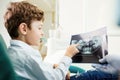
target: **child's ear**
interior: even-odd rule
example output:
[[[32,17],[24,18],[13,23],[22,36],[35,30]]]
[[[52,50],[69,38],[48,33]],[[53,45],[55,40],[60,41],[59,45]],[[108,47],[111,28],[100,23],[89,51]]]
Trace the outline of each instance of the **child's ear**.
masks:
[[[27,24],[26,23],[22,23],[20,24],[18,30],[19,28],[18,32],[19,30],[20,34],[26,35],[27,33]]]

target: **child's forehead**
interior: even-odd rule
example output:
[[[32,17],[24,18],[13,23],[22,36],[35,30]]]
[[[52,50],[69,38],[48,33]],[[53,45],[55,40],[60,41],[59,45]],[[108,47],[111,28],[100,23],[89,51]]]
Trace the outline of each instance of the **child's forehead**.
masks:
[[[31,23],[31,25],[42,26],[43,25],[43,21],[41,20],[32,20]]]
[[[30,21],[32,22],[30,23],[35,23],[33,22],[39,23],[43,23],[43,21],[41,20],[34,19]]]

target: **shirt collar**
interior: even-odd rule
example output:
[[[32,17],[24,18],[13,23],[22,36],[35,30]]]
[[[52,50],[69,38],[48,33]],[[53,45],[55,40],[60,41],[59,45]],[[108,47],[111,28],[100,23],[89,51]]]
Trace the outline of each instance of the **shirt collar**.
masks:
[[[35,49],[26,43],[24,42],[19,40],[11,40],[10,43],[11,46],[21,47],[27,50],[34,51],[36,52],[37,51],[38,54],[36,54],[36,55],[40,54],[40,52],[38,50]],[[34,55],[35,55],[35,54]]]

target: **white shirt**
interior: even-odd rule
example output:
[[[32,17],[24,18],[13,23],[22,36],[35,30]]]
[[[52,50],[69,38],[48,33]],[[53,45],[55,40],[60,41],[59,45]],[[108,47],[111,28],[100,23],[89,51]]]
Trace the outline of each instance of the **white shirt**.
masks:
[[[72,61],[71,58],[70,58],[66,56],[64,56],[59,64],[59,66],[55,69],[53,69],[53,65],[47,64],[42,61],[42,58],[38,50],[33,49],[32,47],[25,43],[21,41],[17,40],[11,40],[10,45],[9,49],[8,47],[8,52],[11,60],[13,64],[13,66],[17,75],[18,75],[19,79],[22,78],[21,80],[64,80],[66,75],[68,71],[68,69]]]

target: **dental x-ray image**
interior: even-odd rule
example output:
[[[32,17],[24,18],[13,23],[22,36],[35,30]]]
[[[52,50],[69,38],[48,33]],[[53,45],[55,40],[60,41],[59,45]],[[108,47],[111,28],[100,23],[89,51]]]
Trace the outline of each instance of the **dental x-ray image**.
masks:
[[[73,61],[73,63],[98,63],[98,60],[107,54],[108,54],[108,47],[107,34],[106,27],[99,29],[91,32],[83,33],[75,35],[72,35],[70,44],[81,44],[78,46],[77,47],[79,51],[79,53],[72,57]]]

